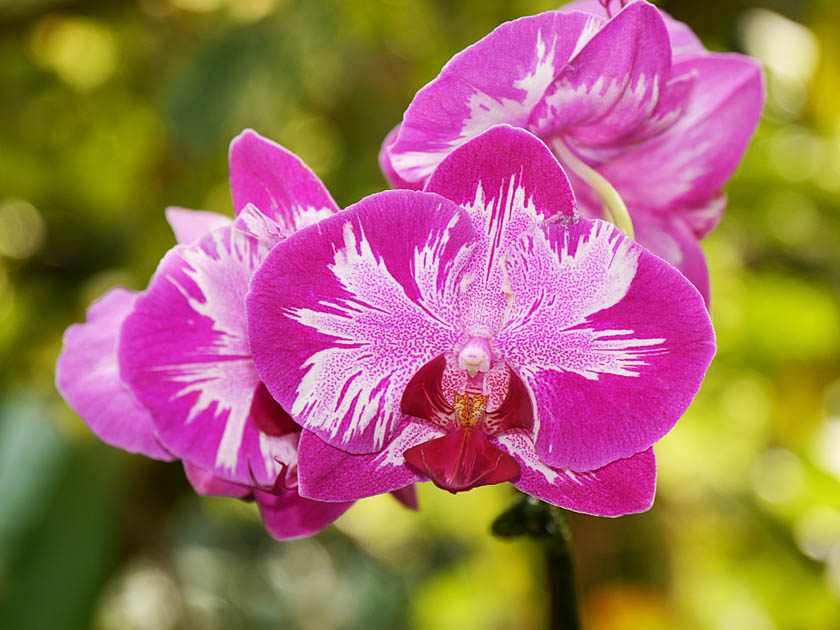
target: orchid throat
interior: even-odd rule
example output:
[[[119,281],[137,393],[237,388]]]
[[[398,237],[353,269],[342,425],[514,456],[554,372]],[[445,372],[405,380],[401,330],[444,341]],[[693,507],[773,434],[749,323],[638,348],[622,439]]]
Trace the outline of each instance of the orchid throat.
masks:
[[[408,464],[429,477],[436,485],[453,493],[481,486],[515,480],[520,474],[519,465],[515,459],[497,446],[492,439],[499,434],[515,430],[530,430],[534,424],[530,398],[523,382],[508,365],[498,364],[492,366],[495,374],[507,367],[507,383],[503,385],[501,379],[486,379],[492,363],[489,342],[486,338],[472,337],[453,361],[448,362],[445,355],[440,355],[422,367],[407,385],[400,405],[404,413],[430,421],[446,431],[445,435],[407,449],[403,454]],[[488,411],[491,401],[501,399],[501,403]],[[451,385],[455,382],[463,385],[463,392]]]

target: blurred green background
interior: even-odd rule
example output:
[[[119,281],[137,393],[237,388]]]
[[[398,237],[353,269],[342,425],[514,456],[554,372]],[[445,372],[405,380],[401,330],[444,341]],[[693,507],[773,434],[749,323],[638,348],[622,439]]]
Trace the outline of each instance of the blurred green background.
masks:
[[[427,485],[420,489],[421,513],[410,513],[388,496],[362,501],[332,527],[313,539],[279,543],[264,533],[254,507],[228,499],[200,499],[189,489],[179,465],[152,462],[102,445],[54,392],[53,370],[64,327],[83,318],[87,304],[115,283],[141,290],[173,239],[162,215],[167,204],[231,212],[226,161],[228,141],[248,126],[296,151],[322,178],[341,206],[386,187],[375,162],[379,144],[419,87],[432,78],[449,57],[505,20],[555,7],[543,0],[309,0],[0,0],[0,588],[0,629],[397,629],[436,630],[537,629],[545,623],[546,605],[541,551],[532,543],[499,541],[488,534],[489,523],[513,498],[510,486],[492,486],[454,497]],[[703,243],[710,259],[719,353],[692,408],[657,448],[660,466],[658,499],[650,513],[612,520],[572,515],[582,605],[588,630],[658,629],[785,630],[840,628],[840,109],[840,3],[833,1],[669,1],[659,5],[691,25],[711,49],[747,51],[764,61],[770,90],[763,121],[739,171],[728,187],[730,205],[721,226]]]

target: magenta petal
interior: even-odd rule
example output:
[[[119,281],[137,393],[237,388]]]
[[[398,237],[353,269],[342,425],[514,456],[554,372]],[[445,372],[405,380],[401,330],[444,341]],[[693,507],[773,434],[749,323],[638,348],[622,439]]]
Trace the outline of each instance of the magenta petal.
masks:
[[[401,399],[401,411],[406,415],[431,421],[440,426],[448,426],[452,421],[453,407],[445,398],[441,386],[442,378],[447,365],[445,355],[440,355],[419,369],[406,386]]]
[[[467,142],[447,156],[433,174],[425,190],[437,193],[453,201],[467,210],[478,235],[476,249],[464,274],[471,279],[468,288],[459,294],[459,312],[465,328],[482,327],[492,334],[502,325],[507,302],[505,274],[502,263],[508,249],[521,233],[535,223],[575,213],[575,202],[571,187],[563,169],[543,142],[529,132],[506,125],[498,125]]]
[[[686,59],[674,66],[674,73],[696,72],[694,86],[685,110],[677,121],[662,134],[643,143],[598,169],[618,190],[628,207],[646,207],[667,210],[707,203],[731,176],[742,156],[758,122],[764,99],[764,90],[760,67],[755,61],[738,54],[710,54]]]
[[[352,506],[352,502],[321,502],[303,498],[294,491],[289,491],[278,494],[272,494],[256,490],[255,495],[264,524],[267,530],[275,539],[282,540],[304,537],[314,534],[323,529],[334,521]]]
[[[659,10],[668,30],[672,50],[674,56],[706,51],[702,43],[686,24],[674,19],[666,11]],[[608,13],[600,0],[579,0],[564,5],[559,9],[563,12],[579,11],[592,14],[601,17],[608,17]],[[620,10],[622,5],[621,0],[609,0],[610,12],[609,16],[613,16]]]
[[[637,2],[626,6],[588,42],[548,87],[542,100],[534,109],[528,127],[545,138],[575,127],[575,136],[592,144],[604,144],[625,136],[647,121],[657,106],[659,95],[665,91],[671,70],[671,50],[666,26],[657,9],[646,2]]]
[[[250,415],[253,399],[260,382],[250,356],[245,309],[245,292],[254,269],[265,255],[267,247],[259,241],[230,228],[215,231],[190,246],[177,246],[163,258],[146,292],[137,300],[134,310],[123,326],[118,351],[121,372],[136,398],[152,411],[156,429],[162,440],[173,453],[223,479],[248,485],[255,482],[270,488],[285,464],[293,463],[296,451],[295,436],[274,437],[260,432]]]
[[[506,394],[500,405],[486,414],[484,422],[486,432],[491,435],[513,429],[532,429],[534,422],[534,414],[533,405],[527,387],[520,377],[508,367],[508,386]]]
[[[453,493],[469,490],[478,486],[495,484],[513,480],[519,476],[520,471],[517,462],[507,453],[501,450],[489,441],[483,431],[469,428],[460,428],[441,437],[417,445],[404,452],[405,461],[416,470],[426,475],[439,487]]]
[[[444,156],[462,143],[496,124],[503,123],[524,127],[532,109],[542,97],[545,90],[574,53],[581,48],[603,23],[602,19],[580,13],[568,14],[554,11],[522,18],[503,24],[481,40],[454,56],[442,70],[439,76],[418,92],[406,112],[396,140],[389,149],[391,167],[407,182],[424,182]]]
[[[673,426],[695,396],[715,350],[713,330],[701,296],[676,269],[653,255],[606,222],[580,219],[576,225],[544,224],[523,237],[507,259],[513,297],[510,320],[496,339],[501,353],[532,391],[536,409],[536,447],[541,459],[550,466],[589,471],[647,449]]]
[[[210,211],[185,209],[180,207],[170,206],[165,209],[166,220],[170,225],[178,243],[183,244],[189,244],[204,236],[215,229],[228,226],[232,223],[232,219],[224,215]]]
[[[409,182],[401,178],[394,168],[391,162],[390,147],[394,142],[400,129],[401,125],[397,125],[386,137],[382,144],[378,158],[378,162],[381,170],[386,180],[391,187],[397,189],[421,190],[424,186],[422,181]]]
[[[426,362],[452,348],[460,332],[455,326],[454,303],[463,266],[469,256],[475,235],[467,216],[454,204],[436,195],[406,191],[392,191],[376,194],[320,223],[317,228],[298,232],[276,246],[254,276],[247,301],[251,346],[259,373],[273,397],[303,426],[338,448],[354,453],[377,452],[391,439],[403,417],[399,401],[409,380]]]
[[[403,452],[416,445],[439,437],[443,432],[431,423],[408,421],[402,424],[395,438],[378,453],[359,455],[352,455],[329,445],[311,432],[304,431],[300,440],[299,463],[299,492],[304,496],[325,501],[347,501],[397,490],[418,481],[424,481],[425,477],[405,465]]]
[[[197,493],[204,496],[226,496],[243,499],[249,497],[252,493],[253,489],[247,486],[228,482],[218,478],[208,471],[187,462],[183,462],[184,469],[188,480]]]
[[[574,472],[550,467],[539,460],[531,438],[524,432],[513,432],[498,437],[495,441],[516,459],[521,469],[521,477],[513,483],[520,490],[549,503],[571,510],[599,516],[615,516],[646,511],[653,503],[656,485],[656,465],[653,448],[624,459],[612,462],[601,468],[585,472]]]
[[[321,182],[299,158],[279,145],[250,130],[245,130],[232,141],[229,154],[231,191],[235,210],[238,215],[248,203],[254,204],[260,211],[283,227],[287,234],[312,224],[337,212],[338,207]]]
[[[710,292],[709,273],[704,254],[698,239],[689,227],[677,216],[662,215],[651,213],[639,213],[634,223],[637,241],[647,249],[675,266],[695,287],[703,297],[706,304],[710,302]]]
[[[175,458],[157,440],[149,410],[136,402],[120,378],[116,350],[118,332],[124,320],[133,309],[137,293],[115,287],[88,308],[86,323],[70,326],[64,334],[64,346],[56,365],[56,387],[64,398],[100,439],[109,444],[133,453],[139,453],[155,459],[168,461]]]

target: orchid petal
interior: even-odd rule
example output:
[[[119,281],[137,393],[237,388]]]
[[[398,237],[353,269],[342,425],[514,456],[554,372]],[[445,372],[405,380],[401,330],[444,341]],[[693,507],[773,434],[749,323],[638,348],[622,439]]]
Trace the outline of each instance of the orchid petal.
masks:
[[[250,356],[244,302],[250,276],[266,254],[267,245],[232,228],[221,228],[189,246],[179,246],[170,251],[161,262],[146,292],[137,300],[134,310],[123,326],[118,352],[121,372],[136,398],[152,411],[157,431],[162,440],[175,454],[225,480],[252,485],[255,478],[260,485],[271,487],[284,464],[290,464],[295,458],[294,438],[270,436],[260,432],[250,415],[253,399],[260,382]]]
[[[399,489],[391,491],[391,495],[405,507],[415,511],[419,509],[419,505],[416,486],[412,484]]]
[[[172,229],[178,243],[183,244],[189,244],[197,240],[213,230],[230,225],[233,220],[229,217],[215,212],[200,210],[193,210],[171,206],[165,209],[165,216]]]
[[[256,490],[255,495],[264,524],[267,530],[275,539],[282,540],[304,537],[317,533],[334,521],[352,506],[352,502],[325,502],[315,501],[301,497],[294,491],[289,491],[278,494],[272,494]]]
[[[338,207],[322,183],[300,159],[288,150],[250,130],[246,130],[232,141],[229,154],[231,191],[235,210],[238,215],[248,203],[254,204],[260,211],[283,227],[288,234],[314,223],[337,212]]]
[[[332,445],[352,453],[374,452],[386,446],[403,418],[399,401],[411,377],[428,361],[453,347],[459,332],[454,327],[454,303],[461,271],[470,254],[475,235],[468,218],[456,205],[434,194],[392,190],[369,197],[310,230],[301,231],[276,246],[253,278],[247,303],[254,362],[270,393],[304,426]]]
[[[423,181],[410,182],[405,180],[397,173],[392,164],[390,149],[396,139],[402,125],[398,124],[388,134],[382,144],[378,158],[378,162],[383,175],[390,186],[395,189],[421,190],[423,187]]]
[[[666,260],[677,268],[695,287],[703,297],[708,306],[710,299],[710,288],[709,273],[704,254],[698,239],[688,226],[677,216],[662,215],[651,213],[640,213],[634,224],[637,241],[652,253]]]
[[[705,51],[701,41],[686,24],[675,19],[660,9],[660,13],[668,30],[673,55],[677,56]],[[613,13],[608,13],[599,0],[579,0],[561,6],[560,10],[566,13],[577,11],[588,13],[601,17],[611,17]],[[610,4],[615,8],[620,8],[619,0],[611,0]]]
[[[543,137],[549,137],[573,127],[576,138],[590,144],[605,144],[626,136],[648,121],[655,110],[661,94],[666,91],[671,69],[671,50],[665,23],[655,7],[645,2],[628,4],[591,39],[558,75],[534,109],[528,127]]]
[[[286,228],[261,212],[257,207],[249,202],[240,212],[232,224],[232,228],[247,236],[250,236],[260,241],[269,248],[287,236]]]
[[[417,445],[403,452],[406,462],[414,469],[425,474],[439,487],[454,493],[468,490],[483,485],[491,485],[513,480],[519,476],[520,470],[516,460],[489,440],[483,430],[463,427],[440,437]]]
[[[714,352],[713,331],[701,297],[678,271],[621,234],[617,228],[604,222],[581,219],[574,225],[545,224],[524,235],[507,260],[513,296],[509,321],[496,339],[501,354],[532,391],[536,414],[536,447],[541,459],[548,465],[580,471],[592,470],[647,449],[673,426],[697,391]]]
[[[566,14],[555,11],[518,19],[501,25],[483,39],[454,56],[442,70],[439,76],[419,91],[405,113],[402,125],[395,142],[389,146],[390,165],[402,179],[408,182],[424,182],[444,156],[459,145],[496,124],[507,123],[521,127],[525,126],[532,109],[542,97],[544,92],[567,62],[601,28],[605,19],[580,13]]]
[[[668,210],[707,203],[710,197],[715,196],[734,171],[758,122],[764,98],[764,89],[760,68],[756,62],[739,55],[710,53],[700,57],[688,58],[675,65],[674,72],[681,74],[692,70],[696,73],[692,95],[679,119],[660,135],[638,145],[597,170],[618,189],[628,207],[651,207]]]
[[[404,451],[443,435],[443,431],[430,423],[411,420],[403,423],[394,438],[378,453],[354,455],[329,445],[311,432],[305,430],[300,439],[298,492],[307,497],[324,501],[342,501],[358,499],[400,489],[417,481],[426,481],[426,477],[405,465]]]
[[[506,125],[497,125],[461,146],[446,157],[431,177],[425,191],[438,193],[467,210],[478,235],[477,246],[465,273],[470,286],[459,295],[459,307],[463,325],[467,330],[477,325],[489,328],[491,335],[501,326],[506,304],[504,258],[508,249],[521,233],[535,223],[575,213],[575,202],[571,187],[562,168],[545,144],[528,132]]]
[[[585,472],[573,472],[567,469],[552,468],[541,461],[536,452],[532,438],[526,432],[516,431],[498,436],[495,441],[518,462],[521,472],[519,479],[513,482],[518,489],[544,501],[574,511],[609,517],[646,511],[653,503],[656,485],[656,462],[652,448],[628,458],[612,462],[601,468]]]
[[[186,476],[191,485],[198,494],[204,496],[226,496],[243,499],[251,496],[253,489],[244,485],[228,482],[218,478],[208,471],[184,461],[183,464]]]
[[[86,323],[69,326],[64,335],[64,346],[56,365],[56,387],[64,398],[100,439],[111,445],[133,453],[139,453],[151,458],[168,461],[175,458],[158,441],[149,411],[133,399],[127,387],[120,379],[116,350],[118,332],[124,320],[132,311],[138,294],[121,288],[114,288],[88,307]]]

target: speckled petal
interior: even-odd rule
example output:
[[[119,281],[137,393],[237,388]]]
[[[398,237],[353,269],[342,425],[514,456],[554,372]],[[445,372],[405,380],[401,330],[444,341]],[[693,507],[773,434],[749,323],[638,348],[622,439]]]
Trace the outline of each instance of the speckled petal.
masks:
[[[317,228],[301,231],[276,246],[253,279],[247,301],[251,345],[259,374],[273,396],[301,424],[335,447],[357,454],[378,451],[390,441],[403,418],[399,401],[408,382],[420,367],[436,356],[452,348],[458,333],[454,327],[454,301],[462,268],[470,254],[475,235],[468,217],[457,206],[437,195],[406,191],[377,193],[319,224]]]
[[[115,287],[88,308],[86,322],[69,327],[64,334],[64,346],[56,365],[56,387],[64,398],[100,439],[109,444],[133,453],[139,453],[155,459],[170,460],[175,459],[157,440],[150,412],[136,401],[120,378],[116,352],[117,337],[123,321],[133,309],[137,293]]]
[[[406,465],[403,453],[410,448],[441,436],[444,431],[430,423],[411,420],[402,424],[393,440],[377,453],[354,455],[331,446],[309,431],[304,431],[300,443],[298,478],[299,482],[298,490],[301,494],[310,498],[326,501],[344,501],[358,499],[396,490],[418,481],[427,481],[426,477],[413,470]]]
[[[458,297],[462,328],[485,327],[490,335],[495,333],[501,325],[507,302],[503,261],[509,248],[523,231],[535,223],[574,214],[575,202],[571,187],[563,170],[546,145],[529,132],[506,125],[497,125],[461,146],[444,159],[431,178],[425,190],[437,193],[455,202],[467,211],[478,235],[475,251],[465,273],[464,289]]]
[[[232,141],[229,154],[231,191],[235,210],[238,215],[248,203],[254,204],[260,211],[283,227],[287,235],[338,212],[338,207],[322,183],[298,157],[284,148],[249,129],[244,131]]]
[[[173,453],[225,480],[250,485],[272,486],[284,463],[293,461],[296,448],[289,437],[269,436],[259,431],[249,416],[255,392],[260,382],[250,356],[244,300],[250,277],[265,255],[268,245],[231,228],[221,228],[189,246],[179,246],[170,251],[161,262],[145,294],[138,298],[135,308],[124,324],[118,350],[121,372],[136,398],[152,411],[158,435]]]
[[[536,412],[536,447],[541,459],[548,465],[580,471],[592,470],[647,449],[674,425],[697,391],[714,352],[714,335],[702,298],[678,271],[625,236],[609,223],[581,219],[572,225],[546,224],[523,235],[507,264],[513,296],[509,321],[496,340],[501,354],[532,391]]]
[[[544,501],[571,510],[599,516],[611,517],[646,511],[653,503],[656,485],[656,462],[652,448],[628,458],[612,462],[601,468],[585,472],[574,472],[570,470],[549,467],[538,458],[531,436],[524,432],[516,431],[499,436],[494,441],[516,459],[521,471],[519,479],[513,482],[518,489]]]

